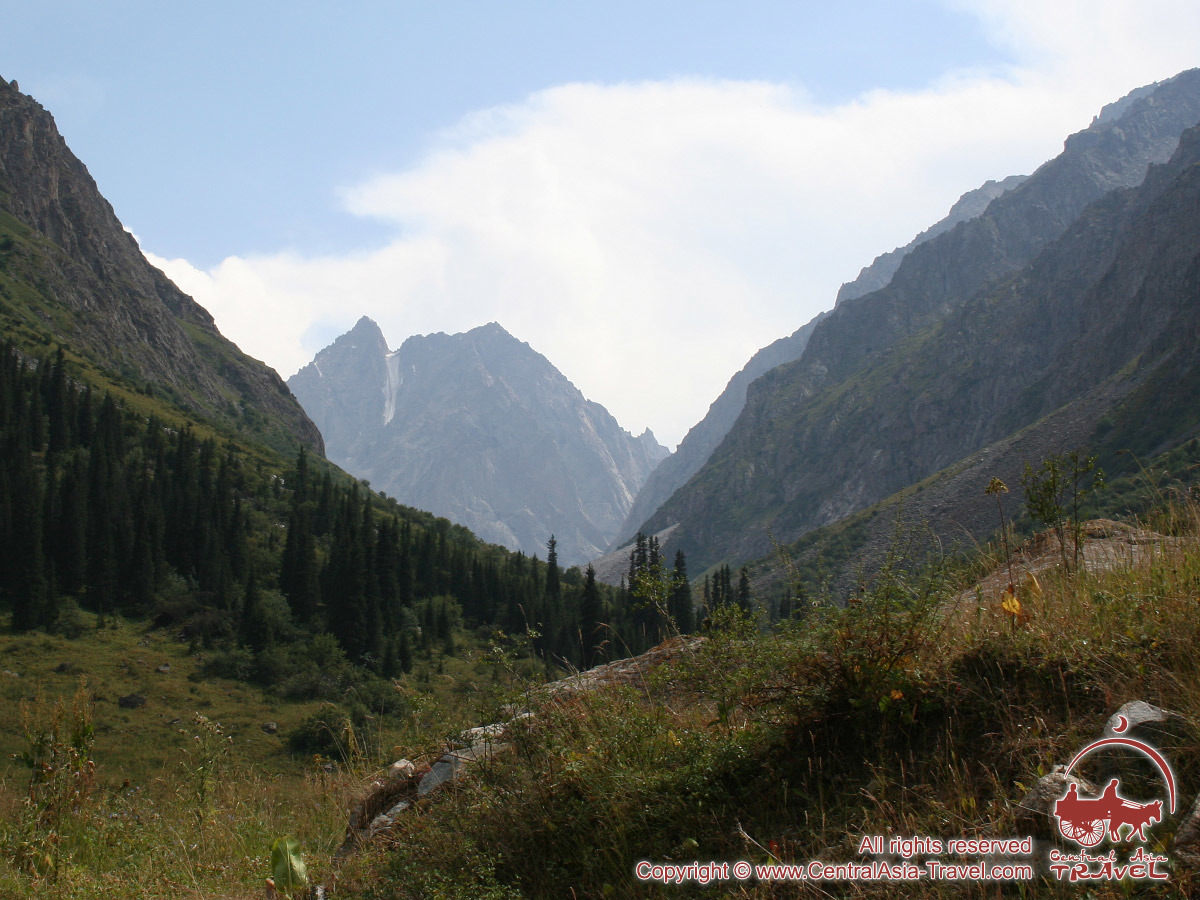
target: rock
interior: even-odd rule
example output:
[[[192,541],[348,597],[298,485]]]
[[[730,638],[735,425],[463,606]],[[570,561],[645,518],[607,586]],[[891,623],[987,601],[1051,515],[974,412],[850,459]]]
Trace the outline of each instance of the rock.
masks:
[[[366,834],[367,839],[371,839],[388,830],[394,825],[396,817],[411,806],[411,802],[407,800],[402,800],[387,811],[378,815],[371,821]]]
[[[160,665],[156,668],[156,672],[163,674],[169,674],[171,671],[171,665],[168,663]]]
[[[3,671],[3,675],[7,677],[16,678],[21,678],[20,674],[10,670],[6,669]]]
[[[1141,700],[1127,702],[1111,716],[1106,724],[1102,737],[1108,738],[1120,735],[1153,742],[1154,738],[1161,736],[1172,738],[1185,736],[1191,722],[1186,717],[1179,713],[1159,708]],[[1126,727],[1120,727],[1123,719]]]
[[[394,780],[410,780],[416,772],[416,765],[407,759],[402,759],[392,763],[388,770],[388,777]]]
[[[120,697],[118,701],[119,708],[130,709],[136,709],[145,705],[146,701],[144,696],[137,694],[131,694]]]
[[[1193,869],[1200,869],[1200,796],[1197,797],[1190,811],[1184,818],[1177,829],[1172,846],[1174,859]]]
[[[507,727],[505,723],[495,723],[490,725],[480,726],[464,730],[460,736],[460,747],[473,747],[479,744],[493,743],[503,736]]]
[[[442,756],[420,780],[417,790],[418,797],[424,797],[443,784],[453,780],[458,777],[465,761],[453,753],[447,753]]]
[[[1065,794],[1070,784],[1077,784],[1080,794],[1093,795],[1100,791],[1094,784],[1073,774],[1067,775],[1063,766],[1055,766],[1052,772],[1042,777],[1032,789],[1028,791],[1020,803],[1017,818],[1017,829],[1022,834],[1028,833],[1040,837],[1048,837],[1057,833],[1053,812],[1055,802]]]
[[[273,735],[277,733],[278,729],[277,723],[272,721],[262,723],[260,727],[263,732],[269,735]]]
[[[1160,751],[1170,760],[1175,761],[1183,755],[1192,753],[1197,745],[1196,729],[1188,717],[1176,712],[1160,708],[1141,700],[1126,702],[1108,720],[1100,738],[1125,737],[1145,743]],[[1124,780],[1135,775],[1158,782],[1159,776],[1157,768],[1138,751],[1117,747],[1098,750],[1094,755],[1099,764],[1098,773],[1101,782],[1115,776]]]

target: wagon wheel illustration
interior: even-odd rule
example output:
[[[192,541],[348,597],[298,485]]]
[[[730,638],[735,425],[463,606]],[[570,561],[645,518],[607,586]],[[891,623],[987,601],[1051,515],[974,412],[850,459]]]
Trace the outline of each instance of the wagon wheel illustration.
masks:
[[[1065,819],[1060,819],[1060,832],[1067,838],[1076,842],[1085,847],[1091,847],[1101,842],[1104,837],[1106,830],[1105,821],[1100,819],[1077,822]]]

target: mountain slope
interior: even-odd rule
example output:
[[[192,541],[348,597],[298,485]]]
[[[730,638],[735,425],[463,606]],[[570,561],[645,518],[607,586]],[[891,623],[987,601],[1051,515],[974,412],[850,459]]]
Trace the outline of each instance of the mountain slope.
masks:
[[[962,402],[922,402],[922,391],[950,381],[945,371],[928,371],[926,383],[913,382],[913,373],[896,367],[913,337],[936,325],[985,287],[1012,275],[1065,232],[1087,205],[1115,188],[1140,184],[1149,163],[1169,159],[1184,128],[1200,121],[1200,72],[1193,69],[1100,116],[1089,129],[1068,139],[1064,151],[1016,188],[991,202],[985,213],[915,248],[901,263],[888,287],[843,303],[815,328],[802,358],[768,373],[751,386],[745,411],[708,464],[643,527],[649,533],[680,522],[673,539],[702,566],[724,559],[745,560],[769,550],[769,532],[785,540],[859,510],[926,476],[1005,433],[1037,418],[1038,403],[1031,401],[1001,421],[964,428]],[[895,384],[907,387],[917,398],[897,396],[882,421],[846,416]],[[903,421],[888,441],[878,439],[891,420]],[[981,368],[972,377],[986,384],[989,374]]]
[[[1048,455],[1082,447],[1097,455],[1110,477],[1127,473],[1150,482],[1141,465],[1194,480],[1200,410],[1195,401],[1200,382],[1200,126],[1185,133],[1175,156],[1165,167],[1152,169],[1142,188],[1114,193],[1091,206],[1070,230],[1018,276],[979,297],[896,353],[877,373],[865,373],[858,386],[873,378],[888,385],[847,416],[847,429],[871,416],[880,417],[879,443],[901,441],[907,454],[932,466],[935,443],[912,438],[894,411],[905,407],[921,409],[931,429],[968,448],[982,440],[986,444],[867,510],[805,535],[791,549],[802,566],[823,555],[828,572],[832,557],[878,560],[891,539],[897,515],[912,526],[932,528],[947,546],[968,536],[982,540],[997,527],[996,508],[984,499],[981,487],[997,476],[1015,490],[1026,462],[1035,464]],[[1114,488],[1104,502],[1115,511],[1138,501]],[[779,561],[767,558],[756,567],[761,578],[774,581]],[[842,567],[836,581],[845,590],[850,572]],[[935,408],[942,422],[927,416]]]
[[[772,368],[798,358],[802,354],[814,327],[825,314],[822,313],[790,335],[780,339],[756,352],[742,369],[734,375],[700,422],[691,428],[673,453],[655,468],[639,492],[610,548],[615,549],[632,539],[646,520],[677,490],[702,467],[731,428],[744,407],[747,389],[751,382]]]
[[[666,452],[649,433],[635,439],[600,405],[587,400],[549,361],[494,323],[457,335],[436,334],[412,337],[391,354],[377,325],[365,317],[288,381],[324,434],[331,459],[405,503],[434,511],[466,526],[484,538],[530,554],[545,554],[546,540],[554,534],[563,563],[580,562],[600,554],[624,518],[639,488]]]
[[[133,237],[123,227],[84,166],[67,147],[49,112],[0,78],[0,309],[7,330],[37,342],[59,342],[99,369],[124,380],[134,390],[153,393],[227,429],[284,450],[299,443],[319,452],[323,448],[320,435],[274,370],[247,356],[219,333],[210,315],[144,259]]]
[[[689,431],[674,453],[654,471],[640,492],[613,546],[629,541],[648,518],[701,468],[732,427],[745,405],[747,389],[753,381],[771,369],[800,358],[816,325],[828,313],[821,313],[796,331],[758,351],[739,372],[735,374],[701,421]],[[838,292],[836,303],[856,298],[887,285],[903,258],[916,247],[949,230],[960,222],[979,217],[994,199],[1022,183],[1027,176],[1010,176],[999,182],[992,180],[960,197],[946,216],[904,246],[880,255],[852,282],[844,284]]]
[[[947,216],[919,234],[905,246],[880,255],[868,266],[863,268],[855,280],[842,285],[837,295],[836,304],[858,298],[886,286],[894,275],[903,259],[916,247],[950,230],[960,222],[967,221],[981,216],[993,200],[1023,183],[1028,176],[1013,175],[999,181],[989,180],[977,189],[967,192],[952,206]]]

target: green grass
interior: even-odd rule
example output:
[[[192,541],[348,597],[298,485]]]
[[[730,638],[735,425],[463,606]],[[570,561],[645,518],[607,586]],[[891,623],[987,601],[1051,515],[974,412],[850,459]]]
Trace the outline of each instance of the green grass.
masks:
[[[361,858],[342,871],[343,884],[353,896],[391,898],[496,896],[553,897],[801,896],[916,897],[1081,896],[1080,889],[1041,879],[1023,891],[986,884],[823,885],[820,890],[746,883],[683,888],[637,884],[632,875],[636,861],[738,860],[854,861],[861,835],[1002,836],[1027,833],[1019,804],[1028,786],[1098,734],[1108,716],[1124,702],[1140,698],[1200,721],[1200,552],[1195,510],[1185,510],[1188,538],[1145,560],[1106,573],[1045,573],[1038,588],[1022,585],[1023,618],[1017,623],[994,597],[970,593],[949,569],[906,575],[899,561],[847,609],[816,609],[802,625],[771,633],[737,620],[714,632],[697,652],[663,668],[642,689],[620,688],[545,703],[529,726],[514,734],[515,754],[479,769],[478,776],[406,820],[391,849]],[[1088,897],[1187,897],[1196,886],[1194,876],[1177,868],[1166,886],[1089,885]],[[1200,731],[1168,749],[1188,805],[1200,778]],[[1177,818],[1151,831],[1151,850],[1168,847]]]
[[[333,855],[344,839],[347,811],[369,775],[402,755],[428,760],[442,754],[447,738],[495,713],[512,694],[514,678],[523,684],[540,669],[532,660],[507,659],[507,669],[490,664],[488,644],[468,632],[457,634],[458,656],[418,655],[413,672],[394,683],[408,714],[360,721],[353,743],[339,730],[325,754],[294,751],[288,737],[317,712],[336,723],[341,714],[324,702],[286,702],[262,687],[202,674],[212,652],[193,652],[169,633],[129,619],[99,630],[94,615],[80,612],[80,636],[73,638],[35,633],[0,636],[0,708],[6,709],[0,740],[0,893],[7,897],[259,897],[269,870],[267,858],[274,839],[289,834],[298,838],[314,879],[327,883],[333,876]],[[68,706],[82,680],[94,723],[95,788],[56,828],[29,829],[29,770],[16,758],[30,748],[24,736],[22,709],[48,716],[59,700]],[[56,860],[52,871],[29,872],[19,848],[31,845]],[[144,707],[121,709],[118,699],[133,692],[146,697]],[[278,725],[275,735],[262,731],[265,721]]]
[[[897,558],[846,608],[818,606],[800,623],[774,631],[735,616],[719,621],[699,648],[658,669],[642,684],[550,699],[536,693],[538,665],[471,633],[456,634],[460,656],[419,658],[416,670],[396,684],[410,712],[391,723],[367,723],[368,749],[347,752],[332,773],[286,748],[285,736],[320,707],[318,703],[283,703],[266,691],[228,680],[196,678],[204,662],[169,635],[132,621],[101,631],[87,615],[79,639],[30,635],[4,638],[0,651],[0,689],[9,711],[37,696],[67,697],[83,675],[94,694],[96,789],[53,829],[32,827],[24,803],[29,771],[13,762],[0,781],[0,892],[15,897],[260,897],[271,843],[286,833],[298,838],[315,881],[336,886],[334,896],[388,898],[820,897],[820,891],[747,883],[684,888],[638,884],[632,874],[637,860],[854,861],[862,834],[1002,836],[1025,832],[1018,805],[1030,784],[1095,736],[1119,704],[1140,698],[1200,720],[1200,513],[1178,504],[1166,518],[1179,537],[1148,558],[1099,574],[1050,572],[1019,587],[1023,616],[1016,622],[995,597],[968,590],[967,570],[944,566],[914,573]],[[511,731],[512,750],[410,812],[391,842],[342,861],[335,860],[350,806],[372,771],[400,756],[429,761],[464,726],[498,721],[508,702],[534,703],[538,715]],[[1022,891],[975,885],[822,885],[834,897],[1082,896],[1078,889],[1041,881]],[[1199,732],[1168,748],[1188,804],[1200,779]],[[1193,876],[1176,869],[1167,885],[1133,890],[1137,896],[1189,896]],[[2,732],[6,754],[25,749],[15,711]],[[29,845],[51,854],[58,864],[36,876],[28,871]],[[1124,885],[1090,885],[1095,900],[1129,896]],[[139,710],[120,710],[114,700],[136,690],[148,699]],[[1177,819],[1152,831],[1151,847],[1168,847]],[[976,561],[975,573],[1000,565],[996,558]],[[277,721],[280,734],[268,737],[259,725]],[[194,717],[219,723],[229,742]]]

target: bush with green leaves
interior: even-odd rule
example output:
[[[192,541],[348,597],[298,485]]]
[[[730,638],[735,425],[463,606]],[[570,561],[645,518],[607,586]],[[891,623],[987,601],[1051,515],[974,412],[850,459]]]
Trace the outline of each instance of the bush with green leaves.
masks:
[[[1104,472],[1096,466],[1097,457],[1085,456],[1076,449],[1064,454],[1047,456],[1036,470],[1027,462],[1021,480],[1030,518],[1052,529],[1057,536],[1064,568],[1078,567],[1082,548],[1082,530],[1081,511],[1089,498],[1104,487]]]

